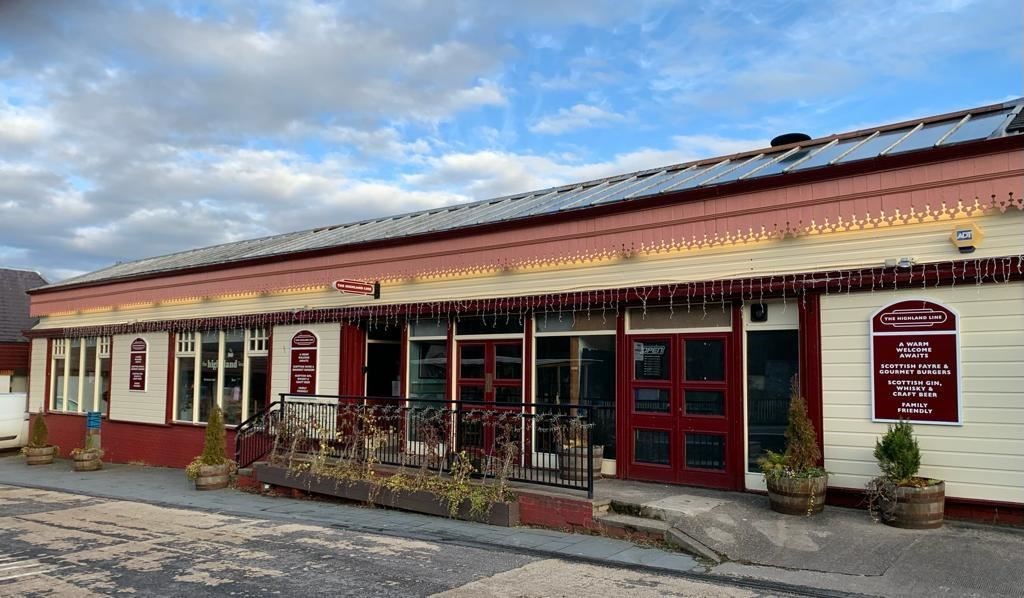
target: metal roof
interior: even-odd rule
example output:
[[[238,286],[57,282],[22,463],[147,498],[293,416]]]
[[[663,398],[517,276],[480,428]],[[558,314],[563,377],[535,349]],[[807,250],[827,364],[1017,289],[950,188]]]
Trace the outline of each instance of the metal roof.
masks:
[[[795,144],[703,160],[463,204],[207,247],[119,264],[43,287],[50,289],[256,259],[381,240],[397,239],[485,224],[492,224],[634,200],[739,181],[776,177],[884,156],[1006,136],[1009,122],[1022,112],[1024,97],[1010,102],[805,141]]]

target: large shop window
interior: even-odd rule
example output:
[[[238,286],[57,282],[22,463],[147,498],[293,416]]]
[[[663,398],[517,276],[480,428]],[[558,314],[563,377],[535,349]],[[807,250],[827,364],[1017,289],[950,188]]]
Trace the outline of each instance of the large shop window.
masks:
[[[449,368],[447,356],[447,340],[448,324],[447,320],[421,320],[409,324],[409,349],[408,396],[412,399],[444,400],[446,396],[447,378]]]
[[[93,337],[89,338],[71,338],[54,340],[51,359],[51,369],[50,410],[58,412],[81,413],[92,411],[106,412],[110,394],[110,353],[111,341],[110,337]]]
[[[604,457],[615,458],[615,350],[614,317],[605,319],[568,314],[536,314],[536,376],[535,403],[566,405],[591,405],[593,420],[592,436],[593,444],[605,446]]]
[[[792,384],[798,370],[798,330],[769,330],[757,331],[749,330],[747,334],[747,382],[748,468],[749,472],[760,472],[756,461],[767,450],[782,452],[785,448],[785,437]]]
[[[174,420],[183,422],[205,423],[214,405],[219,405],[223,411],[226,425],[236,425],[267,406],[268,357],[268,337],[265,329],[234,330],[179,333],[176,339],[176,362]]]

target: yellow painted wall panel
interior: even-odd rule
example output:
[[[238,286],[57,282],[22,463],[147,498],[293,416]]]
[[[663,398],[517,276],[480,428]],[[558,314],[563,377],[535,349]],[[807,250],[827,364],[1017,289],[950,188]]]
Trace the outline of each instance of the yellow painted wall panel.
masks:
[[[273,350],[271,380],[271,400],[277,400],[279,393],[288,393],[290,389],[290,350],[292,337],[301,330],[309,330],[318,336],[317,394],[337,394],[339,389],[340,347],[340,324],[336,323],[319,324],[276,326],[273,331]]]
[[[822,299],[824,425],[826,468],[835,474],[830,482],[839,486],[859,487],[878,471],[871,452],[877,439],[885,432],[886,424],[870,422],[870,374],[867,321],[875,311],[886,304],[906,298],[926,297],[953,308],[960,314],[961,346],[961,383],[964,421],[962,426],[914,425],[922,452],[922,475],[946,479],[948,496],[1024,503],[1024,282],[985,285],[981,290],[972,285],[903,291],[830,295]]]
[[[43,410],[47,396],[46,377],[47,347],[48,343],[46,339],[33,339],[31,345],[29,393],[29,412],[37,413]]]
[[[114,420],[148,423],[165,423],[166,416],[168,351],[168,333],[147,333],[135,335],[117,335],[113,337],[110,410],[110,418]],[[148,352],[147,358],[146,391],[129,391],[129,371],[130,345],[135,338],[146,339]]]

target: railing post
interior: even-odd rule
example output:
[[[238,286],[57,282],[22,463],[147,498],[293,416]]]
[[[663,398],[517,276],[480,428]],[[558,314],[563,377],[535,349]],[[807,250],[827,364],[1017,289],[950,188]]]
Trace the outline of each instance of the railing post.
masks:
[[[594,448],[592,434],[592,414],[591,409],[589,406],[585,408],[587,416],[586,421],[587,456],[586,464],[587,476],[587,495],[588,499],[593,499],[594,493],[594,489],[593,454]]]

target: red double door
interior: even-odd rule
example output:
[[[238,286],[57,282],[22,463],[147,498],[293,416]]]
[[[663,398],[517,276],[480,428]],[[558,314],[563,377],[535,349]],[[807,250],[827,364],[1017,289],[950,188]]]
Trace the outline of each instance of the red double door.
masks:
[[[458,341],[458,354],[457,398],[462,402],[459,409],[475,411],[521,411],[523,401],[523,341],[518,340],[484,340]],[[482,423],[478,417],[460,418],[457,432],[460,449],[489,451],[494,445],[495,426]]]
[[[627,476],[632,479],[727,488],[736,486],[735,457],[737,434],[733,429],[741,410],[729,382],[733,367],[729,333],[715,334],[680,334],[630,335],[626,344],[629,349],[628,404],[625,444],[628,448],[620,458],[629,456]]]

